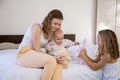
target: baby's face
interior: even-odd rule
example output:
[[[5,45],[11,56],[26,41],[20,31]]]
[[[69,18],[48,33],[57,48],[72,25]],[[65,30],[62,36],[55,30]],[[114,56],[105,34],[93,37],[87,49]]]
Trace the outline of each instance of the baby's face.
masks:
[[[64,34],[56,34],[58,35],[54,36],[54,41],[57,45],[61,45],[62,43],[64,38]]]

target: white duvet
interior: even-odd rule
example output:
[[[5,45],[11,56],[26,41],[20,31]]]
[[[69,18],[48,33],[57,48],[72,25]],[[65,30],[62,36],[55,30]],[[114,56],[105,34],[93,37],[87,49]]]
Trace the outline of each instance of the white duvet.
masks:
[[[0,80],[40,80],[40,76],[41,76],[42,69],[32,68],[28,68],[17,65],[16,61],[17,49],[10,49],[6,50],[0,50]],[[102,80],[102,75],[101,70],[95,71],[91,70],[88,66],[84,64],[84,65],[71,62],[70,63],[70,67],[67,69],[63,69],[63,76],[62,80]],[[88,52],[91,54],[88,54],[92,57],[95,56],[96,49],[93,48],[95,47],[89,46],[88,47]],[[71,50],[71,51],[77,47],[73,47],[69,49]]]

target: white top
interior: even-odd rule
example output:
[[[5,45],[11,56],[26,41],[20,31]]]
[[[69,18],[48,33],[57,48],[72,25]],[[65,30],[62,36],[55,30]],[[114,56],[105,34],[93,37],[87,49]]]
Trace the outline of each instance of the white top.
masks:
[[[47,47],[45,47],[47,51],[49,51],[50,56],[51,55],[55,55],[53,54],[62,48],[66,46],[70,46],[74,45],[74,42],[70,41],[72,40],[64,39],[62,44],[61,45],[57,45],[53,40],[54,45],[50,46],[49,44],[47,45],[45,46]]]
[[[24,46],[33,46],[32,41],[32,36],[31,32],[32,26],[30,26],[26,32],[19,47],[18,49],[20,49]],[[47,39],[46,40],[43,36],[43,31],[42,34],[40,38],[41,40],[40,39],[41,43],[41,47],[45,47],[45,45],[49,42],[47,41],[51,38],[50,37]]]
[[[116,63],[110,64],[109,63],[105,65],[106,66],[102,69],[103,75],[103,80],[120,80],[120,58],[119,58]]]

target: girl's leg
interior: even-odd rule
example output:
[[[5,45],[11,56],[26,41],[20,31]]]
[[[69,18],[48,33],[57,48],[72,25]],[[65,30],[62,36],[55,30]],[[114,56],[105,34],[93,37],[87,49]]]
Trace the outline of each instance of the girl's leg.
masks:
[[[29,51],[25,53],[19,57],[17,58],[18,64],[19,64],[26,67],[44,67],[41,78],[41,80],[51,80],[56,68],[56,59],[54,57],[44,53],[39,53],[32,50]]]
[[[51,80],[62,80],[62,65],[57,63],[56,69],[54,75],[53,74],[53,79]]]

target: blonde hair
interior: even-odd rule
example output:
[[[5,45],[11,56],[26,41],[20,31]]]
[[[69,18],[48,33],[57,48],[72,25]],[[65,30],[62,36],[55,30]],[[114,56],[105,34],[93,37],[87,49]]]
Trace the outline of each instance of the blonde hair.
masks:
[[[61,11],[56,9],[55,9],[51,11],[50,11],[43,21],[42,23],[43,27],[43,31],[46,35],[47,33],[47,36],[49,36],[51,32],[51,22],[53,18],[54,20],[54,18],[63,20],[63,16]]]
[[[100,37],[102,41],[104,46],[101,48],[99,48],[99,53],[100,55],[105,53],[106,52],[110,54],[113,59],[115,59],[119,58],[119,48],[116,34],[111,30],[107,29],[106,30],[102,30],[98,32],[98,34]]]

